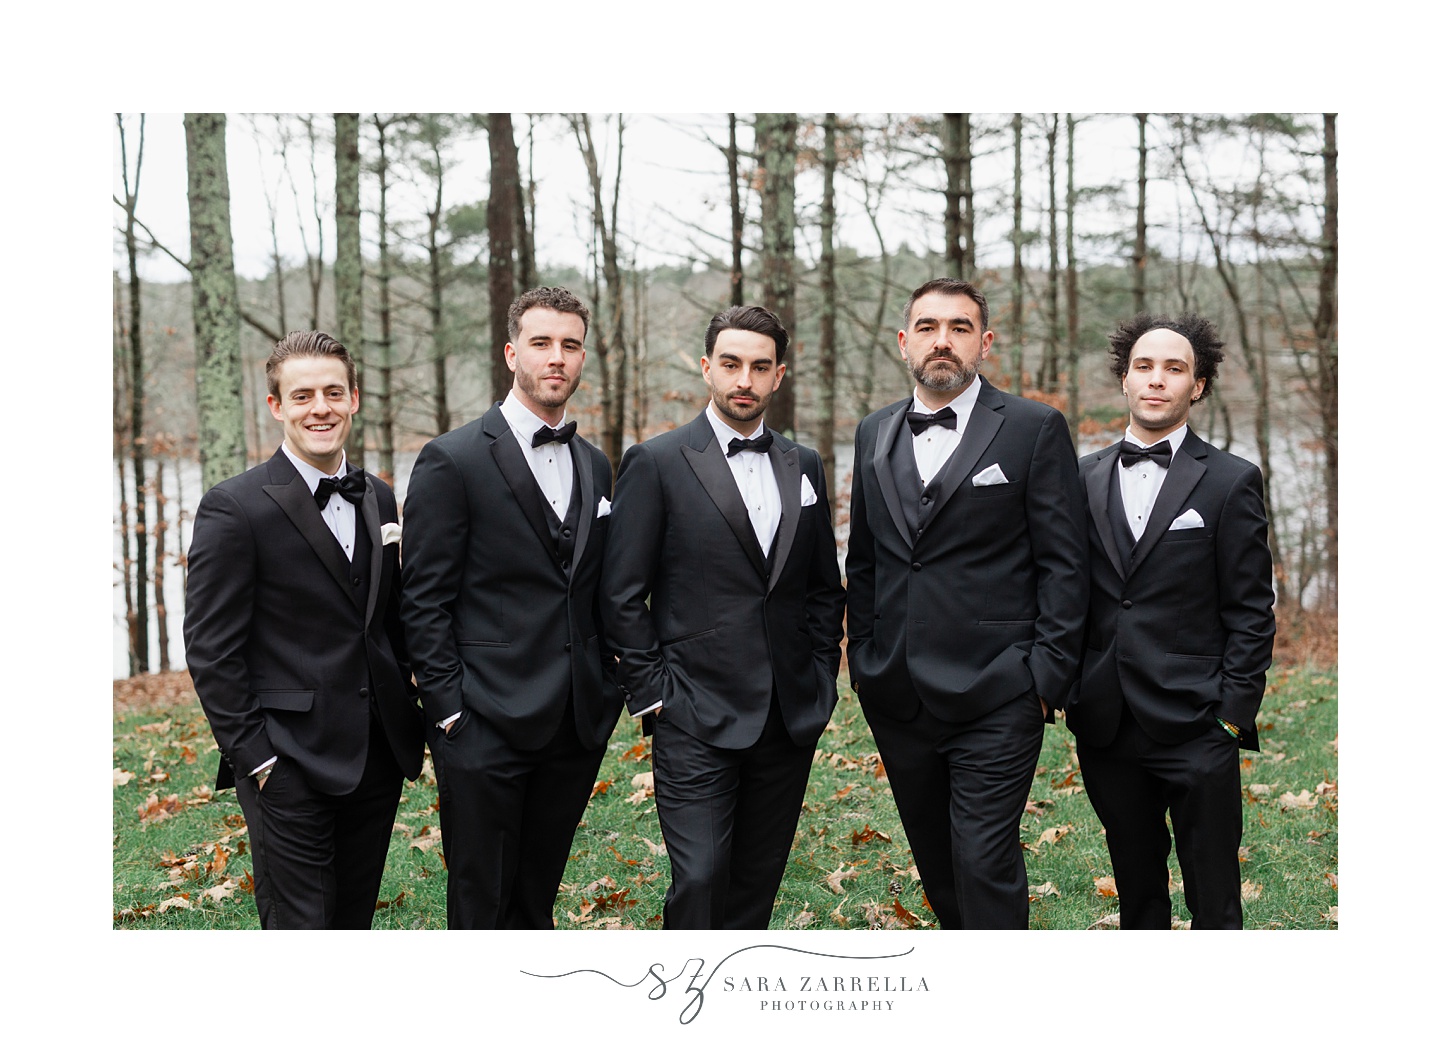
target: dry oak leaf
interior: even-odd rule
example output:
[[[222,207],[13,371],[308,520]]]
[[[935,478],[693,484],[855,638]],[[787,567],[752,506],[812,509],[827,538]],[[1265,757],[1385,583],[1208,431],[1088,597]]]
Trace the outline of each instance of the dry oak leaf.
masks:
[[[856,787],[856,783],[849,783],[847,786],[839,790],[834,793],[832,799],[836,801],[840,801],[851,793]]]
[[[845,928],[849,926],[849,921],[847,917],[841,913],[841,909],[845,902],[844,898],[830,914],[831,919],[840,927]]]
[[[826,884],[833,893],[844,894],[844,889],[842,885],[842,881],[856,878],[859,874],[857,869],[846,869],[845,864],[840,862],[838,869],[825,877]]]
[[[1048,799],[1037,801],[1030,798],[1026,802],[1024,813],[1026,814],[1030,813],[1036,816],[1041,816],[1050,808],[1054,806],[1054,802]]]
[[[230,896],[238,885],[236,879],[228,878],[218,884],[201,892],[201,896],[216,902],[220,902]]]
[[[430,825],[424,828],[410,843],[408,847],[426,851],[441,843],[441,828]]]
[[[891,838],[887,835],[882,833],[867,825],[860,831],[852,833],[852,842],[854,846],[878,840],[891,844]]]
[[[921,918],[904,907],[898,899],[894,899],[893,904],[893,913],[900,922],[910,927],[915,928],[921,925]]]
[[[1338,924],[1338,906],[1332,906],[1327,912],[1321,915],[1322,920]]]
[[[1030,902],[1049,897],[1061,897],[1061,893],[1050,880],[1040,885],[1029,887]]]
[[[113,788],[127,784],[135,778],[134,774],[118,768],[113,768]]]
[[[1303,788],[1298,795],[1288,792],[1281,794],[1277,802],[1281,810],[1306,809],[1314,807],[1317,802],[1318,798]]]
[[[649,753],[646,745],[643,741],[634,745],[620,756],[620,760],[632,760],[636,762],[642,761],[648,759]]]
[[[663,843],[657,844],[647,838],[637,835],[636,839],[640,840],[647,848],[652,856],[662,856],[667,854],[666,845]]]
[[[1061,838],[1074,830],[1073,824],[1069,823],[1059,826],[1051,827],[1043,831],[1037,842],[1039,844],[1056,844]]]
[[[791,919],[790,926],[796,928],[807,928],[815,921],[816,915],[807,908],[804,908]]]
[[[591,792],[591,796],[605,794],[609,789],[613,783],[614,779],[604,779],[596,782]]]
[[[1262,892],[1263,888],[1261,884],[1253,881],[1243,881],[1241,888],[1241,896],[1243,900],[1250,901],[1258,899]]]
[[[137,807],[139,818],[143,821],[160,821],[178,814],[182,808],[178,795],[172,794],[160,799],[154,792],[148,796],[146,801]]]
[[[1116,887],[1116,882],[1113,876],[1094,877],[1094,883],[1097,894],[1103,897],[1117,897],[1118,893]]]
[[[1102,930],[1112,928],[1118,928],[1120,925],[1120,914],[1116,912],[1107,915],[1097,920],[1089,926],[1088,930]]]
[[[186,896],[175,896],[162,901],[157,908],[158,912],[163,912],[173,908],[186,909],[194,908]]]
[[[1324,877],[1333,889],[1338,890],[1338,874],[1331,872],[1326,872]]]

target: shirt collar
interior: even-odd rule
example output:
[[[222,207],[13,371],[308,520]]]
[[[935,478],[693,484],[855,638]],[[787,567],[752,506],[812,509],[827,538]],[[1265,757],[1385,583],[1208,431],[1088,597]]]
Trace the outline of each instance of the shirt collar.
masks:
[[[531,444],[534,435],[541,426],[549,426],[522,402],[512,388],[502,402],[500,408],[506,420],[519,438],[527,445]],[[562,426],[568,419],[566,411],[556,428]]]
[[[982,384],[981,375],[977,375],[969,386],[965,388],[944,407],[950,406],[959,417],[963,417],[970,413],[978,397]],[[911,411],[930,415],[935,411],[928,408],[923,404],[920,398],[920,389],[914,388]]]
[[[289,446],[284,442],[281,447],[284,453],[308,484],[310,492],[315,492],[319,483],[323,478],[341,477],[347,474],[347,464],[345,451],[338,470],[333,474],[328,474],[303,460],[293,453]]]
[[[716,438],[723,452],[728,454],[731,440],[742,437],[737,431],[729,427],[716,413],[712,405],[707,405],[705,413],[711,425]],[[743,437],[754,438],[762,434],[765,428],[763,417],[749,436]]]

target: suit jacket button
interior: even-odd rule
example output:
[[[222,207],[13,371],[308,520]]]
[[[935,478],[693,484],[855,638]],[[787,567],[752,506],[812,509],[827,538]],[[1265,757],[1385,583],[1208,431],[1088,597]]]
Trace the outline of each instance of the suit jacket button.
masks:
[[[561,529],[561,536],[567,539],[572,536],[571,530],[567,527]]]
[[[360,690],[360,695],[366,698],[369,694],[369,689],[365,687]]]
[[[922,506],[929,505],[931,502],[931,497],[928,495],[924,495],[921,499]]]
[[[922,566],[921,562],[913,562],[911,565],[911,569],[914,571],[921,571]]]
[[[1121,607],[1125,609],[1129,609],[1133,607],[1132,600],[1124,599],[1121,603]]]
[[[352,577],[352,584],[356,587],[360,586],[361,581],[360,577]]]
[[[570,562],[567,560],[561,560],[561,567],[566,570],[570,567]]]
[[[570,651],[572,647],[571,643],[566,643],[563,649],[567,652]]]

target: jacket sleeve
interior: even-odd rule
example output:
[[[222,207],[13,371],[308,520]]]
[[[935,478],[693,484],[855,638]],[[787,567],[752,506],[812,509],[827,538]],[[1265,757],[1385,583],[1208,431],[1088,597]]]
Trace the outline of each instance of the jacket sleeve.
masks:
[[[866,449],[865,423],[858,425],[855,440],[855,450],[851,488],[849,534],[845,565],[846,579],[846,620],[848,667],[853,687],[856,683],[856,654],[862,643],[870,640],[873,634],[875,615],[875,539],[868,525],[863,475],[871,460]]]
[[[1026,518],[1037,582],[1038,615],[1029,663],[1036,691],[1050,708],[1063,709],[1079,667],[1089,601],[1087,518],[1077,460],[1063,415],[1052,409],[1038,430],[1026,492]]]
[[[813,651],[831,678],[833,691],[840,667],[844,604],[846,597],[837,560],[836,542],[833,522],[835,501],[832,491],[826,488],[824,468],[818,453],[810,452],[812,478],[820,510],[816,511],[814,542],[815,550],[811,568],[810,587],[806,600],[807,626],[812,637]]]
[[[463,682],[464,671],[453,630],[453,620],[461,577],[465,571],[471,520],[463,481],[456,461],[434,441],[422,448],[411,474],[404,509],[404,534],[402,550],[402,590],[400,614],[410,662],[420,691],[427,726],[446,719],[464,709]]]
[[[1240,474],[1228,493],[1219,522],[1216,568],[1219,586],[1218,599],[1220,621],[1226,635],[1221,667],[1219,716],[1242,730],[1242,740],[1254,743],[1254,723],[1264,692],[1267,671],[1271,663],[1275,631],[1273,565],[1268,543],[1268,524],[1263,502],[1262,481],[1259,469],[1251,465]]]
[[[245,653],[252,626],[256,577],[256,541],[245,513],[234,497],[218,487],[207,491],[197,510],[189,552],[183,629],[187,663],[196,690],[222,754],[240,777],[251,773],[276,755],[266,733],[263,713],[252,691]]]
[[[599,596],[604,609],[606,642],[619,657],[617,680],[625,695],[628,711],[634,716],[658,702],[670,703],[671,679],[663,659],[649,604],[661,550],[665,521],[665,501],[657,462],[649,448],[639,443],[626,452],[618,472]]]

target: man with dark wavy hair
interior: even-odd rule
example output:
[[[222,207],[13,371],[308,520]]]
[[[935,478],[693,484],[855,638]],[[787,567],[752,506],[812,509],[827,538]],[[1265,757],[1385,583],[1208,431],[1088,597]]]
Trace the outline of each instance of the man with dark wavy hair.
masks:
[[[1123,440],[1080,461],[1080,474],[1090,519],[1090,605],[1082,674],[1067,705],[1067,723],[1075,735],[1084,785],[1104,828],[1118,889],[1121,929],[1170,928],[1172,920],[1167,859],[1171,845],[1166,811],[1172,822],[1187,904],[1194,929],[1240,929],[1242,924],[1238,851],[1242,831],[1238,750],[1258,750],[1255,721],[1271,659],[1275,629],[1273,575],[1260,473],[1255,465],[1205,443],[1186,425],[1190,410],[1210,393],[1224,350],[1213,324],[1194,314],[1178,318],[1141,314],[1116,328],[1109,337],[1111,370],[1120,379],[1130,418]]]

